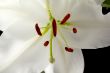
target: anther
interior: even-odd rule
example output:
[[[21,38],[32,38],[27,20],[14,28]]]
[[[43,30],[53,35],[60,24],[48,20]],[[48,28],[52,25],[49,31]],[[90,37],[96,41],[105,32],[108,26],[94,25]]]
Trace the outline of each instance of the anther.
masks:
[[[35,30],[36,29],[38,35],[42,36],[42,34],[40,29],[37,23],[35,26]]]
[[[73,28],[73,33],[77,33],[77,29],[75,28]]]
[[[71,48],[65,47],[65,50],[68,52],[72,52],[75,51]]]
[[[70,18],[70,14],[67,14],[63,19],[61,22],[61,24],[63,24]]]
[[[0,32],[0,37],[2,35],[3,31],[1,29]]]
[[[50,41],[46,41],[44,44],[44,46],[48,46],[49,42]]]
[[[53,32],[53,34],[56,38],[57,32],[57,24],[55,19],[53,19],[52,24]]]

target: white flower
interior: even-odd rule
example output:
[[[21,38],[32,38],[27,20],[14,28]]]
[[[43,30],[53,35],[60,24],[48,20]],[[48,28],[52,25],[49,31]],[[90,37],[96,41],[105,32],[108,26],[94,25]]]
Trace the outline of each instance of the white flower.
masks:
[[[101,13],[101,7],[97,5],[95,1],[93,0],[50,0],[47,2],[48,0],[15,0],[15,3],[10,4],[10,3],[5,4],[7,5],[0,5],[0,29],[4,31],[4,32],[0,38],[0,72],[3,73],[40,73],[44,68],[46,72],[49,73],[48,70],[49,68],[54,73],[83,73],[84,64],[83,60],[83,56],[81,50],[80,51],[81,48],[88,49],[98,48],[108,46],[110,43],[109,25],[109,21],[105,20],[104,18],[105,18]],[[61,24],[62,19],[66,16],[66,14],[69,19],[65,22]],[[54,58],[55,60],[54,65],[50,66],[49,59],[48,61],[49,57],[52,63]],[[46,48],[44,45],[45,41],[49,41],[49,44],[46,43]],[[56,26],[57,24],[57,30],[51,26]],[[36,26],[36,31],[35,28],[35,24]],[[36,34],[38,33],[39,35]],[[64,48],[67,47],[69,48]]]

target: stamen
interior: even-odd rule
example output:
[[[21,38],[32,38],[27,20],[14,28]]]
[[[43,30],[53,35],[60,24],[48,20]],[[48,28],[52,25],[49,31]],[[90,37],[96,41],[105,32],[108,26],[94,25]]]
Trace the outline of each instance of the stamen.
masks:
[[[77,29],[75,28],[73,28],[73,33],[77,33]]]
[[[53,34],[56,38],[57,32],[57,26],[56,21],[57,20],[53,19],[52,24],[53,32]]]
[[[73,52],[73,49],[71,48],[65,47],[65,50],[68,52]]]
[[[36,29],[38,35],[42,36],[42,34],[40,29],[37,23],[35,26],[35,30]]]
[[[67,14],[63,19],[61,22],[61,24],[63,24],[70,18],[70,14]]]
[[[3,31],[1,29],[0,32],[0,37],[2,35]]]
[[[44,44],[44,46],[48,46],[49,42],[50,41],[46,41]]]

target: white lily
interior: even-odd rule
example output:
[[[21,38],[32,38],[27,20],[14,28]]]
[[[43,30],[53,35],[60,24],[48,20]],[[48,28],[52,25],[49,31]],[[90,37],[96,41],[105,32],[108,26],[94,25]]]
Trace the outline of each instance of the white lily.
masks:
[[[0,60],[1,60],[0,65],[0,69],[1,73],[40,73],[44,68],[47,73],[51,72],[56,73],[83,73],[84,66],[83,57],[82,53],[80,49],[83,48],[87,49],[90,48],[98,48],[108,46],[110,43],[109,26],[109,22],[104,20],[104,16],[101,13],[100,7],[96,4],[94,0],[87,0],[83,1],[75,0],[20,0],[17,2],[21,3],[16,5],[16,1],[12,6],[10,3],[5,5],[0,5],[1,6],[0,11],[1,28],[4,32],[0,39]],[[63,23],[62,20],[65,15],[68,17],[64,18],[69,20]],[[52,25],[56,27],[56,23],[57,25],[57,29],[52,27]],[[40,35],[40,38],[37,34],[36,36],[36,31]],[[49,46],[48,44],[44,41],[49,41]],[[7,41],[4,41],[2,38],[6,39]],[[8,42],[9,46],[5,46]],[[55,64],[51,66],[50,63]],[[46,45],[45,46],[42,44],[46,43]],[[35,32],[35,26],[36,24],[36,30]],[[49,72],[48,69],[52,69]],[[65,47],[69,47],[67,48],[65,50]],[[41,28],[39,31],[39,27]],[[6,49],[8,50],[4,50],[4,48]],[[50,58],[50,60],[47,59]],[[55,63],[54,61],[55,58]]]

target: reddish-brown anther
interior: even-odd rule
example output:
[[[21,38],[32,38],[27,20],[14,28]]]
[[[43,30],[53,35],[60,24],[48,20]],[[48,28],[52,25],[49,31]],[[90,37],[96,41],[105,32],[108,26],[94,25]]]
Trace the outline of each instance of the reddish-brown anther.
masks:
[[[65,47],[65,50],[68,52],[72,52],[75,51],[71,48]]]
[[[53,34],[56,38],[57,32],[57,24],[55,19],[53,19],[52,24],[53,32]]]
[[[50,41],[46,41],[44,44],[44,46],[48,46],[49,42]]]
[[[75,28],[73,28],[73,33],[77,33],[77,29]]]
[[[35,26],[35,30],[36,29],[38,35],[42,36],[42,34],[40,29],[37,23]]]
[[[61,22],[61,24],[63,24],[70,18],[70,14],[67,14],[63,19]]]

